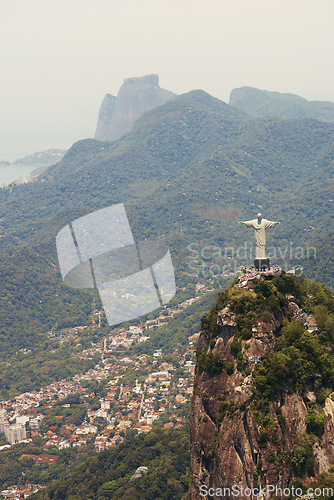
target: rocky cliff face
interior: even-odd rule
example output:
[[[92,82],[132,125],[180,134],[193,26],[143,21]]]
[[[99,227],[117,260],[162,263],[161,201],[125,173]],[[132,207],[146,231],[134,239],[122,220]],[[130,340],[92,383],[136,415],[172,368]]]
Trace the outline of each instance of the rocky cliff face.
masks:
[[[221,496],[227,499],[234,498],[232,487],[239,491],[250,487],[251,494],[238,498],[269,498],[264,495],[253,496],[252,491],[272,485],[282,488],[290,487],[297,481],[307,486],[326,472],[334,462],[334,403],[330,396],[334,387],[333,347],[328,330],[324,336],[318,327],[317,333],[307,331],[306,312],[321,311],[320,299],[290,277],[284,276],[268,282],[258,283],[247,290],[237,291],[233,286],[219,297],[217,304],[203,321],[203,328],[198,342],[196,375],[190,417],[192,476],[191,499],[201,499],[210,487],[221,494],[220,489],[228,488]],[[333,311],[333,301],[328,293],[325,307]],[[320,328],[333,329],[327,310],[326,326]],[[326,356],[326,363],[322,363],[321,356]]]
[[[147,75],[147,76],[125,79],[123,84],[118,93],[117,98],[107,93],[100,108],[97,126],[94,139],[112,141],[118,139],[128,132],[133,126],[135,122],[145,112],[165,103],[176,95],[159,87],[159,75]]]
[[[313,101],[309,101],[297,95],[286,93],[282,93],[262,90],[250,87],[243,87],[232,90],[230,97],[229,105],[258,118],[271,117],[279,117],[287,119],[300,119],[309,118],[332,123],[334,122],[334,103],[330,102]]]
[[[108,133],[110,128],[115,107],[116,97],[108,93],[107,93],[104,98],[101,105],[99,113],[97,125],[96,130],[94,137],[95,139],[102,140],[106,137]]]

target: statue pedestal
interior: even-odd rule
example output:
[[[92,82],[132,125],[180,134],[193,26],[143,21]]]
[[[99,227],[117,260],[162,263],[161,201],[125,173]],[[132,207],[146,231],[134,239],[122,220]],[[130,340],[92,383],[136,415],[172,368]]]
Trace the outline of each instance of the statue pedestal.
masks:
[[[269,259],[267,258],[263,259],[265,258],[258,259],[260,258],[256,258],[255,260],[254,258],[254,266],[256,270],[260,271],[264,271],[268,269],[269,269],[270,265],[269,264]]]

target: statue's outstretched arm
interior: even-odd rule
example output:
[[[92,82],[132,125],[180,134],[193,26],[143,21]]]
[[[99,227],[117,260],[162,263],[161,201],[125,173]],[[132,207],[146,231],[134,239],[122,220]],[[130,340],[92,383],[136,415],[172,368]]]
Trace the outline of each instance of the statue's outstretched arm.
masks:
[[[239,221],[238,224],[242,224],[246,226],[247,227],[254,227],[253,222],[254,221]]]
[[[267,220],[265,224],[265,227],[268,228],[274,227],[279,224],[280,224],[280,222],[274,221],[269,221]]]

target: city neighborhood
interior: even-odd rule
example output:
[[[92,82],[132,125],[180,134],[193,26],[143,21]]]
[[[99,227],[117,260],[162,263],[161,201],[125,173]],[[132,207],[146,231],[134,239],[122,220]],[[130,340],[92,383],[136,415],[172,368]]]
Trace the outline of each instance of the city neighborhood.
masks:
[[[163,349],[156,349],[152,355],[132,353],[129,349],[133,344],[139,344],[149,339],[152,332],[167,324],[170,319],[194,303],[205,293],[212,291],[199,284],[196,288],[196,297],[186,300],[177,306],[164,310],[154,319],[149,319],[142,323],[113,329],[109,334],[88,348],[74,354],[78,359],[98,359],[97,364],[85,373],[76,375],[69,380],[56,381],[38,391],[27,392],[17,396],[12,400],[0,400],[0,435],[4,436],[7,442],[0,447],[0,453],[19,443],[30,443],[36,436],[44,440],[43,449],[39,454],[23,453],[20,458],[23,462],[29,460],[34,464],[56,464],[61,450],[68,448],[84,449],[88,447],[98,452],[114,447],[123,441],[125,435],[128,431],[136,434],[147,433],[157,424],[162,427],[178,427],[185,424],[189,409],[195,371],[195,346],[199,333],[190,336],[182,352],[178,350],[171,354],[172,361],[164,361]],[[6,499],[26,498],[43,486],[36,484],[21,486],[13,485],[0,493]],[[60,341],[76,341],[87,327],[79,326],[61,331]],[[94,314],[99,320],[102,312],[98,311]],[[100,326],[100,321],[96,320],[96,328]]]

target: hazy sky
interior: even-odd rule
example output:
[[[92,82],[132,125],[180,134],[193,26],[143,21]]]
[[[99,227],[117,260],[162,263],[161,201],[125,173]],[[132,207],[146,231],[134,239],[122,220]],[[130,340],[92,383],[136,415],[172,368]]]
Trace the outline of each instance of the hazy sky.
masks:
[[[246,85],[268,90],[295,93],[311,100],[334,100],[334,76],[333,59],[334,37],[334,0],[84,0],[0,0],[0,60],[1,68],[0,117],[0,159],[10,160],[51,147],[68,148],[76,140],[94,135],[99,107],[106,92],[117,94],[124,78],[154,73],[160,75],[160,86],[176,93],[182,93],[199,88],[227,102],[232,89]]]

